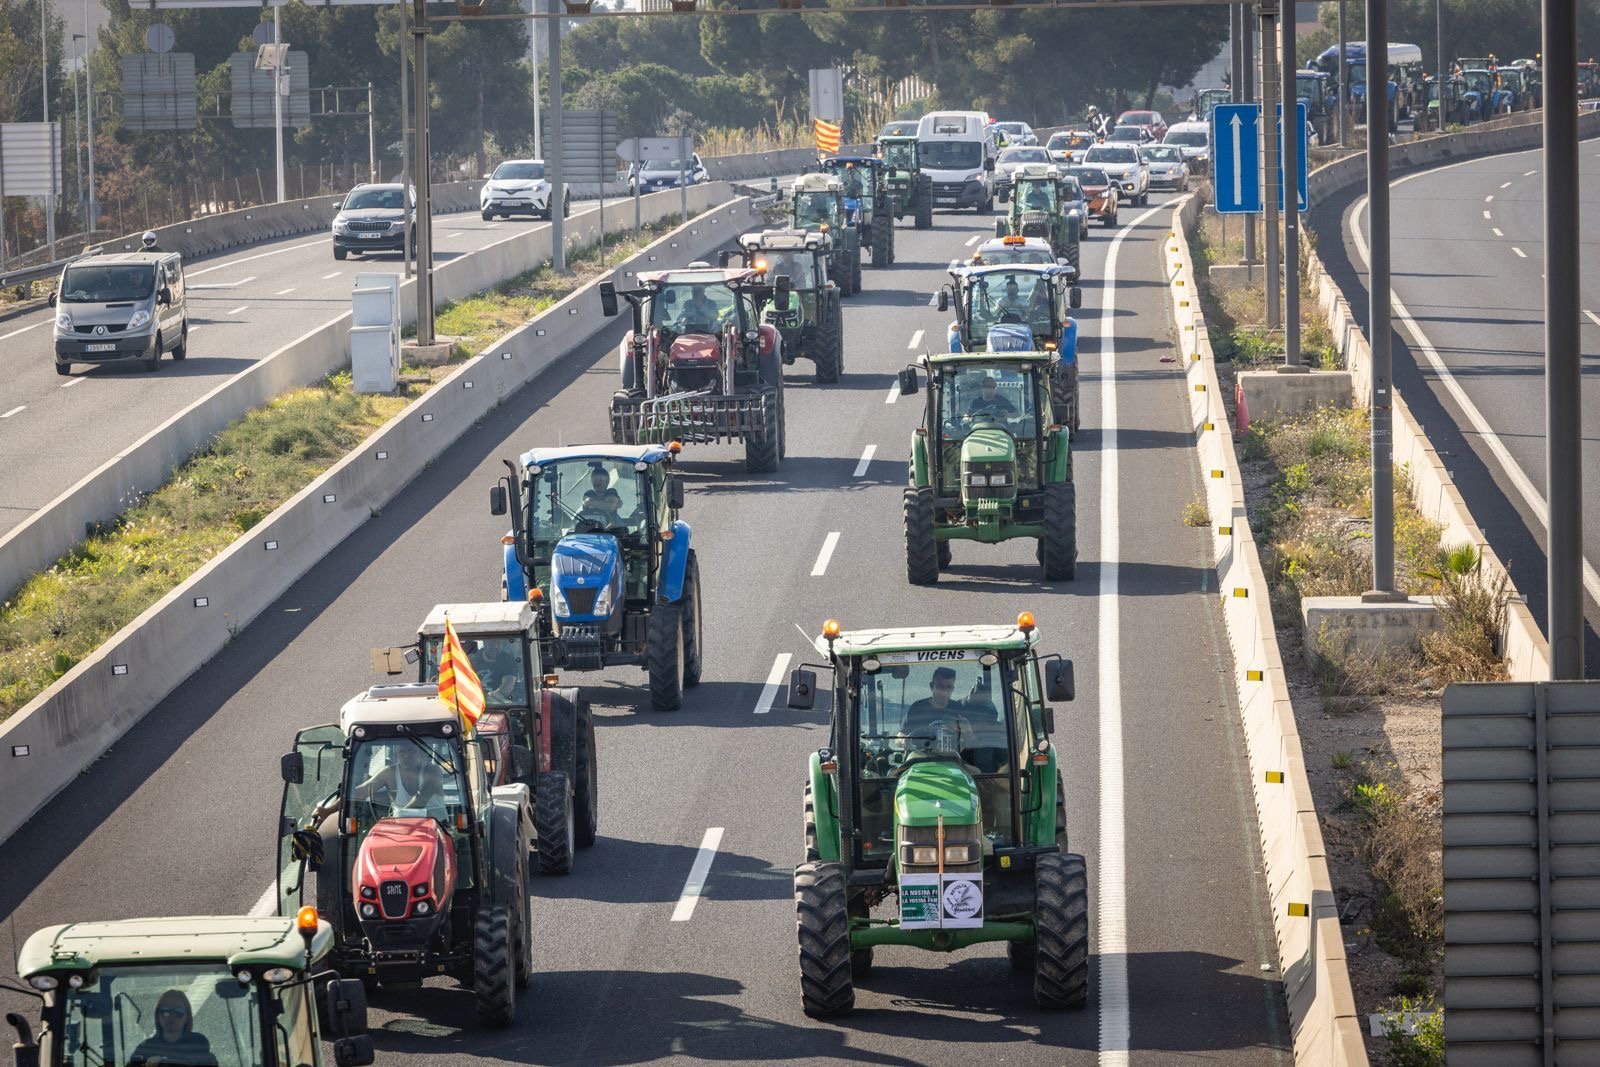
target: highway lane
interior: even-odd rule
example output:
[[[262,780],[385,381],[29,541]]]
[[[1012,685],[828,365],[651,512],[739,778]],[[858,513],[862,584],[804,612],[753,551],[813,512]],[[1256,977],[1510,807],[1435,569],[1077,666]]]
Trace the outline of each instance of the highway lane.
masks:
[[[1407,175],[1393,183],[1393,289],[1396,299],[1396,384],[1451,467],[1469,505],[1543,625],[1546,579],[1545,429],[1542,150],[1501,155]],[[1585,268],[1581,281],[1583,366],[1582,463],[1587,471],[1600,470],[1600,278],[1591,266],[1600,247],[1596,208],[1600,206],[1600,145],[1590,140],[1580,149],[1582,217],[1571,223],[1582,227]],[[1321,248],[1331,270],[1349,292],[1366,292],[1365,200],[1353,192],[1318,208],[1313,223],[1326,235],[1337,227],[1342,240],[1323,240]],[[1600,604],[1600,497],[1591,478],[1583,499],[1591,677],[1600,671],[1600,644],[1593,632]],[[1362,299],[1355,315],[1364,323],[1367,309]]]
[[[381,997],[374,1016],[383,1063],[464,1064],[486,1057],[519,1064],[751,1061],[965,1064],[983,1042],[1013,1062],[1177,1064],[1201,1056],[1239,1066],[1291,1061],[1243,750],[1203,533],[1182,526],[1181,508],[1200,491],[1180,371],[1157,359],[1172,343],[1158,248],[1170,222],[1163,208],[1126,227],[1109,307],[1101,280],[1112,244],[1100,231],[1085,249],[1084,428],[1078,444],[1080,567],[1075,583],[1043,586],[1029,544],[954,546],[954,569],[932,590],[905,584],[899,494],[918,403],[890,397],[895,372],[945,326],[928,299],[969,239],[989,231],[990,218],[940,214],[932,232],[900,231],[897,267],[866,272],[864,293],[846,301],[847,374],[833,387],[789,378],[789,458],[774,476],[746,475],[738,448],[690,447],[683,460],[706,600],[707,678],[676,715],[649,713],[635,668],[579,677],[598,704],[602,837],[569,877],[535,881],[537,973],[519,1027],[504,1033],[475,1028],[470,995],[447,987]],[[800,795],[806,754],[827,742],[826,716],[759,704],[776,660],[813,658],[807,640],[829,616],[848,625],[1010,620],[1023,608],[1038,615],[1044,646],[1077,660],[1079,701],[1056,711],[1074,848],[1088,855],[1097,957],[1090,1007],[1066,1015],[1041,1012],[997,945],[946,956],[884,949],[849,1018],[817,1024],[799,1012],[790,872],[801,854]],[[298,726],[331,719],[339,703],[368,683],[365,647],[401,641],[434,601],[494,596],[500,527],[485,507],[501,458],[538,443],[603,438],[618,332],[610,331],[499,408],[155,712],[37,820],[0,849],[0,912],[25,932],[72,917],[248,909],[268,883],[278,788],[274,759]],[[681,896],[708,831],[721,831],[703,894],[681,922]],[[1114,394],[1115,435],[1103,420]]]
[[[191,339],[189,356],[182,364],[165,357],[154,375],[132,365],[77,366],[71,378],[55,373],[52,322],[56,311],[48,308],[0,323],[0,470],[0,537],[114,455],[223,382],[290,341],[348,311],[357,273],[401,273],[404,261],[396,253],[334,261],[328,234],[321,233],[252,245],[187,265]],[[520,218],[484,222],[476,213],[455,213],[435,218],[435,265],[439,265],[543,223]],[[632,214],[622,199],[613,202],[625,209],[608,213],[607,226],[631,224]],[[595,208],[593,202],[576,205],[575,216]]]

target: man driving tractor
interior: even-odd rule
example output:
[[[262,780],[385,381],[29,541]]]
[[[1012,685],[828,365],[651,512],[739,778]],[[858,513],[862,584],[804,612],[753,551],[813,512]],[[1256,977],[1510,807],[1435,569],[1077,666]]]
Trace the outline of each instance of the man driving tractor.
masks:
[[[989,416],[999,418],[1013,418],[1017,416],[1017,409],[1010,399],[998,392],[998,380],[992,376],[985,376],[980,383],[980,394],[970,402],[967,411],[967,417]]]

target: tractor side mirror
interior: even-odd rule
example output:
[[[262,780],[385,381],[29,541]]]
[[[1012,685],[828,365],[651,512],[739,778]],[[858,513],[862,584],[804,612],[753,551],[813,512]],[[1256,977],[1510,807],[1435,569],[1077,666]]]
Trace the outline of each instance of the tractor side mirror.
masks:
[[[983,168],[984,170],[992,173],[995,169],[995,159],[992,157],[985,159]]]
[[[949,293],[947,289],[941,288],[937,295],[937,310],[942,313],[949,311]]]
[[[519,781],[525,781],[531,778],[534,772],[533,754],[528,747],[513,745],[511,752],[511,770],[512,778]]]
[[[50,292],[48,299],[48,304],[51,308],[57,306],[58,298],[58,294],[55,292]]]
[[[1071,287],[1069,294],[1069,306],[1073,309],[1079,309],[1082,304],[1082,294],[1081,289],[1075,285]]]
[[[415,646],[371,648],[369,655],[370,668],[375,673],[381,673],[392,676],[407,673],[406,666],[415,664],[421,658]]]
[[[683,508],[685,501],[685,491],[683,483],[677,477],[671,477],[668,483],[668,499],[669,507],[675,510]]]
[[[498,484],[490,489],[490,512],[492,516],[504,516],[507,512],[507,504],[505,486]]]
[[[287,784],[302,784],[304,780],[304,763],[302,753],[297,751],[282,755],[280,762],[280,773],[283,781]]]
[[[19,1039],[13,1046],[15,1067],[39,1067],[41,1054],[39,1046],[34,1040],[30,1024],[20,1013],[10,1012],[6,1014],[6,1022],[16,1029]]]
[[[901,396],[907,396],[915,395],[918,391],[918,381],[916,369],[908,367],[900,371],[898,377]]]
[[[788,275],[779,275],[775,282],[775,292],[774,305],[778,311],[787,311],[790,307],[790,298],[792,290],[792,282]]]
[[[737,258],[742,259],[741,255],[738,251],[724,249],[719,252],[718,260],[719,266],[725,269]]]
[[[333,1042],[334,1059],[336,1067],[366,1067],[375,1061],[373,1040],[369,1035],[363,1034],[358,1036],[341,1038]]]
[[[1045,661],[1046,677],[1046,696],[1051,703],[1070,702],[1075,699],[1075,675],[1072,661],[1056,657]]]
[[[791,672],[788,687],[787,706],[792,709],[801,710],[809,710],[815,707],[815,697],[816,675],[814,671],[798,669]]]
[[[358,1038],[366,1034],[368,1027],[367,999],[364,986],[359,979],[331,979],[325,991],[327,1018],[345,1038]],[[362,1062],[371,1063],[370,1059]]]
[[[618,305],[615,285],[610,282],[602,282],[599,287],[599,293],[603,315],[607,317],[614,317],[618,312]]]

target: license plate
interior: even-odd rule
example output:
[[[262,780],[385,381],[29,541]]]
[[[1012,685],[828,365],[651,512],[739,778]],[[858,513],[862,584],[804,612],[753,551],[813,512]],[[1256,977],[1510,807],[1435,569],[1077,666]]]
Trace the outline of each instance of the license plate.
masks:
[[[85,352],[107,352],[114,351],[117,346],[113,343],[91,343],[84,346]]]
[[[363,239],[376,239],[384,235],[376,233],[361,233],[359,236]]]

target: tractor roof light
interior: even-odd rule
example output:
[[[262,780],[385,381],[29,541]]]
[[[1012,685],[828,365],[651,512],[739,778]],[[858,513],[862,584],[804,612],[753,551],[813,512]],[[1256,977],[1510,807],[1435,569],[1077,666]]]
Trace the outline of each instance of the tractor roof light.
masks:
[[[317,909],[313,906],[308,905],[300,908],[296,913],[295,922],[297,931],[309,943],[318,930],[320,920]]]
[[[1025,237],[1018,235],[1008,235],[1002,238],[1004,245],[1021,245],[1025,243]]]
[[[675,456],[679,454],[682,450],[683,446],[681,441],[673,440],[667,446],[669,453]]]
[[[511,545],[515,543],[515,536],[509,533],[502,536],[501,541],[502,545]]]
[[[824,638],[831,644],[838,639],[842,631],[840,623],[835,619],[827,619],[823,625],[822,632]]]
[[[1036,628],[1035,618],[1031,612],[1025,611],[1019,614],[1017,618],[1017,628],[1025,634],[1030,633]]]

